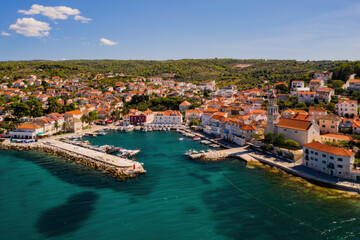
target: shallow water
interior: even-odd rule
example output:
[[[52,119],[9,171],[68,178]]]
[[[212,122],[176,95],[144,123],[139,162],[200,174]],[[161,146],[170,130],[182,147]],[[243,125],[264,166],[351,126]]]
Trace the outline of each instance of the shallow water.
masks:
[[[136,160],[144,163],[147,174],[136,179],[121,182],[86,167],[77,165],[60,158],[35,151],[26,152],[8,151],[0,151],[0,214],[0,239],[166,239],[360,239],[359,219],[360,215],[360,201],[332,190],[316,187],[301,180],[265,167],[246,167],[245,163],[235,159],[219,163],[207,163],[190,160],[182,153],[191,148],[206,150],[206,146],[187,138],[182,141],[177,140],[182,136],[175,132],[138,132],[120,133],[114,132],[104,136],[86,138],[94,144],[108,144],[131,149],[142,149]]]

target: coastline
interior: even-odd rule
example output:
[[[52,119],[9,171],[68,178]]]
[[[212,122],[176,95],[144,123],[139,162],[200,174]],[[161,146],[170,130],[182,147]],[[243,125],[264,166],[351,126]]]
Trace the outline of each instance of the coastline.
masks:
[[[250,145],[246,145],[248,146],[238,148],[239,152],[227,154],[220,154],[226,152],[226,150],[220,150],[215,152],[209,153],[213,156],[207,157],[207,153],[203,154],[197,154],[197,156],[189,156],[190,158],[195,159],[199,159],[205,161],[215,162],[224,161],[226,158],[231,157],[239,159],[248,163],[259,162],[276,168],[282,170],[288,174],[299,177],[309,182],[317,185],[344,191],[348,192],[352,194],[360,194],[360,183],[355,182],[337,178],[321,173],[309,168],[307,168],[301,164],[301,159],[295,162],[291,161],[286,161],[279,158],[273,157],[272,155],[252,149],[250,149]],[[231,147],[227,145],[221,143],[213,139],[211,139],[207,136],[190,129],[192,133],[202,137],[203,138],[221,145],[224,148],[230,149]]]

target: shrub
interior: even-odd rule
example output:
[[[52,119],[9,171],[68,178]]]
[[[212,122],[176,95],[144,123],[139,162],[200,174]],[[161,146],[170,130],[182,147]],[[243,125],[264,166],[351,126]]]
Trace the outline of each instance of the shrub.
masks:
[[[289,139],[290,140],[285,140],[284,143],[286,146],[293,147],[300,147],[299,143],[296,142],[296,141]]]

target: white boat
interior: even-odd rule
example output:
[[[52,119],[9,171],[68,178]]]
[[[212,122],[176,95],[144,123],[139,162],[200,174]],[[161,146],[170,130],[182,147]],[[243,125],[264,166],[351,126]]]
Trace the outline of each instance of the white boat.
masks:
[[[179,138],[179,142],[180,141],[184,140],[184,138]]]
[[[141,151],[139,150],[134,150],[120,149],[119,154],[118,152],[117,156],[122,157],[130,157],[135,155]]]

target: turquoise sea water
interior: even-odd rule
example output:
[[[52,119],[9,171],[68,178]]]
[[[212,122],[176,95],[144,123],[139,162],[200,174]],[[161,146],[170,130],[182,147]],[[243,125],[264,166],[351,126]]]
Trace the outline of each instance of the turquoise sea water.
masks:
[[[207,147],[186,137],[183,142],[177,139],[182,136],[174,132],[140,132],[120,133],[114,132],[107,135],[88,139],[94,144],[109,144],[130,149],[142,149],[136,160],[144,163],[147,174],[136,179],[121,182],[88,168],[74,164],[60,158],[35,151],[26,152],[8,151],[0,151],[0,239],[100,239],[104,240],[123,239],[360,239],[360,199],[346,199],[340,196],[332,196],[323,191],[319,191],[306,187],[304,183],[289,181],[293,178],[261,168],[246,168],[245,163],[235,159],[219,163],[207,163],[190,160],[182,153],[191,148],[203,149]],[[322,235],[323,230],[327,235]]]

